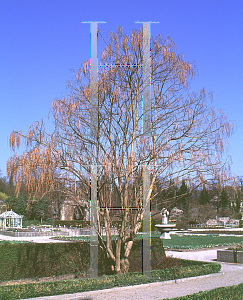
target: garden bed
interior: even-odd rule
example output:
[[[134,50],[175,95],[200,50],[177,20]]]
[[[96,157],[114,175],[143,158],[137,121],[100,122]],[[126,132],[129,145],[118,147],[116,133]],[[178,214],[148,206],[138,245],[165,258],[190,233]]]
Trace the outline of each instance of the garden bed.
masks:
[[[232,250],[243,251],[243,245],[238,245],[234,247],[230,247],[226,250]]]

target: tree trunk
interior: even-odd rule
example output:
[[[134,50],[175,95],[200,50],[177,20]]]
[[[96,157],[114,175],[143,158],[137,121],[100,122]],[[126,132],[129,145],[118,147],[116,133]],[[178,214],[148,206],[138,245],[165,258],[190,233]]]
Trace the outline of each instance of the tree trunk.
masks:
[[[129,271],[130,262],[129,262],[128,258],[122,258],[120,262],[120,273],[128,273]]]

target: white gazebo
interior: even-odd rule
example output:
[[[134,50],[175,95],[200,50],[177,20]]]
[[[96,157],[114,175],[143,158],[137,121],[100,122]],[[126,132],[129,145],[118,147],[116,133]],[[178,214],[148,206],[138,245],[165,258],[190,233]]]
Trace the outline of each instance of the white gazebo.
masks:
[[[6,211],[1,214],[0,215],[0,227],[4,229],[7,228],[22,228],[22,222],[23,216],[19,215],[11,210],[12,211]]]

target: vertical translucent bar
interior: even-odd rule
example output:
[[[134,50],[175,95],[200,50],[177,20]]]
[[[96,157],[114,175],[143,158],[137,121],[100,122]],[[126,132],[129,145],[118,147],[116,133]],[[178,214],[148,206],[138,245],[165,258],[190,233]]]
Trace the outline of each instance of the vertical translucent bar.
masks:
[[[91,198],[90,217],[90,221],[91,225],[90,232],[90,276],[93,277],[98,277],[98,245],[97,224],[97,165],[91,165]]]
[[[142,22],[138,21],[134,23],[142,23],[143,25],[143,135],[146,136],[151,136],[152,134],[151,117],[151,55],[150,34],[150,24],[153,23],[160,23],[158,22],[152,22],[150,21],[146,22]]]
[[[151,230],[150,226],[151,222],[150,203],[150,175],[149,166],[143,166],[143,275],[151,277]]]
[[[98,135],[98,42],[97,35],[98,23],[105,23],[107,22],[99,21],[95,22],[91,21],[83,22],[81,23],[90,23],[90,33],[91,51],[90,55],[91,77],[91,81],[90,85],[91,89],[91,100],[90,98],[91,104],[90,102],[91,107],[90,126],[90,135],[95,139],[97,139]]]
[[[90,53],[91,76],[91,99],[90,106],[91,104],[90,129],[90,134],[95,141],[98,137],[98,52],[97,33],[98,23],[106,23],[104,22],[92,22],[81,22],[84,23],[91,23],[90,28],[91,54]],[[90,232],[90,263],[91,277],[98,277],[98,246],[97,223],[97,165],[91,165],[91,193],[90,216],[90,223],[91,227]]]
[[[151,136],[151,69],[151,64],[150,43],[150,23],[143,23],[143,134],[146,136]]]
[[[98,53],[97,32],[98,26],[97,22],[92,22],[90,27],[91,33],[91,57],[90,61],[91,67],[91,121],[90,119],[91,125],[91,135],[95,140],[97,139],[98,129]]]

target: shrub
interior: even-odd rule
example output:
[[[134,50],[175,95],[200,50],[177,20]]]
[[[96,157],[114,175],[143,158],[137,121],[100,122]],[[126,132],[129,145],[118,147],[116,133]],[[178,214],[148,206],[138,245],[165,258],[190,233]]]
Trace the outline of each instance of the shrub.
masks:
[[[239,222],[239,228],[243,228],[243,221],[242,218]]]
[[[85,273],[89,265],[89,253],[90,249],[88,243],[51,243],[47,244],[35,243],[9,244],[0,244],[0,255],[1,259],[0,270],[0,279],[1,281],[25,278],[53,276],[73,273],[77,273],[77,268]],[[81,252],[82,254],[82,259],[79,259]]]
[[[180,221],[176,223],[176,228],[179,230],[184,229],[182,230],[187,230],[188,228],[188,223],[184,221]]]
[[[1,259],[0,270],[0,280],[2,281],[19,279],[24,278],[55,276],[67,274],[86,274],[90,267],[90,244],[87,242],[82,242],[63,243],[51,243],[47,244],[35,243],[23,243],[19,244],[5,243],[0,243],[0,255]],[[141,272],[142,264],[142,240],[135,240],[131,253],[130,262],[134,266],[136,259],[141,262],[136,264],[141,268],[137,270]],[[110,261],[100,247],[99,250],[99,264],[98,269],[100,274],[110,273]],[[152,239],[152,251],[155,258],[158,256],[163,257],[164,253],[163,244],[159,238]]]
[[[242,216],[241,213],[236,213],[232,215],[231,218],[240,220]]]
[[[232,250],[243,251],[243,245],[239,245],[235,247],[230,247],[226,249],[228,250]]]

